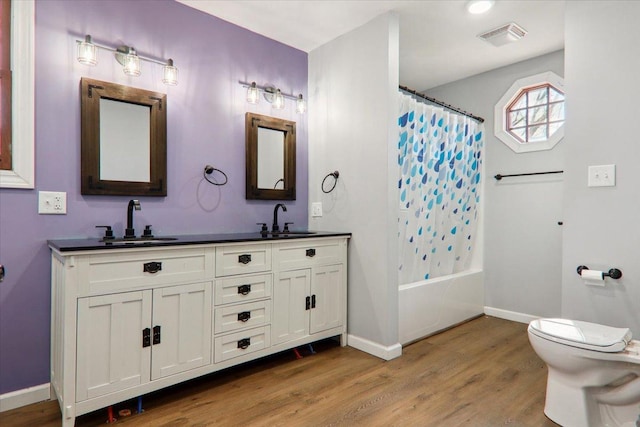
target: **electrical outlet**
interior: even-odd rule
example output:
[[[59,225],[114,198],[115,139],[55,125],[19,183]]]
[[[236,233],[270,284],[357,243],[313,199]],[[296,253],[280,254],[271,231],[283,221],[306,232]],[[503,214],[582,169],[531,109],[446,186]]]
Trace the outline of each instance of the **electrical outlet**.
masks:
[[[615,165],[599,165],[595,166],[588,166],[588,187],[596,187],[611,186],[615,186]]]
[[[38,206],[38,214],[67,214],[66,192],[59,192],[39,191]]]
[[[320,202],[316,202],[312,203],[312,217],[321,217],[323,216],[322,207],[322,203]]]

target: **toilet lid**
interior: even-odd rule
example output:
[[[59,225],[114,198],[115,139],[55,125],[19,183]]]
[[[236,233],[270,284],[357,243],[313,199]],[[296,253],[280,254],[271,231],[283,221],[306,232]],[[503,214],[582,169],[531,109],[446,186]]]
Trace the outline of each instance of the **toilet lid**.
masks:
[[[603,325],[580,321],[563,319],[538,319],[530,322],[529,327],[530,332],[543,338],[564,344],[585,349],[603,352],[618,352],[623,350],[631,340],[632,334],[629,328],[616,328]]]

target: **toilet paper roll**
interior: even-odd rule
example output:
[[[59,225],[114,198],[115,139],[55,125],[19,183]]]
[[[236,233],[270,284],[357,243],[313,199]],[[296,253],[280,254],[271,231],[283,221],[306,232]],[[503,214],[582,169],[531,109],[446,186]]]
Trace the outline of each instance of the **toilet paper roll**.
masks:
[[[603,286],[605,285],[604,278],[604,273],[603,271],[583,269],[581,272],[581,276],[587,285]]]

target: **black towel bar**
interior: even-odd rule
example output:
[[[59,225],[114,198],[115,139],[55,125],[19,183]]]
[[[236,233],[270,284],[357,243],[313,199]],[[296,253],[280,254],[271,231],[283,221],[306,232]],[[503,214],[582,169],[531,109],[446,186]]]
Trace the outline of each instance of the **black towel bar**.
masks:
[[[555,174],[564,173],[562,172],[564,171],[561,170],[557,171],[537,172],[528,173],[516,174],[508,174],[506,175],[498,174],[493,177],[497,180],[501,180],[503,178],[508,177],[527,176],[536,175]]]

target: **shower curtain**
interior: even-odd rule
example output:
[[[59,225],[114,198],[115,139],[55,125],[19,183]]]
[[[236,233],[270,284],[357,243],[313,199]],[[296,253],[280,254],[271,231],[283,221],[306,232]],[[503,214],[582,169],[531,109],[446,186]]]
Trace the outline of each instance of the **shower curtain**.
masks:
[[[459,272],[469,268],[477,227],[484,126],[471,118],[424,103],[400,92],[399,137],[398,149],[400,209],[399,214],[399,285],[406,284]]]

